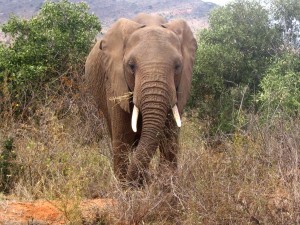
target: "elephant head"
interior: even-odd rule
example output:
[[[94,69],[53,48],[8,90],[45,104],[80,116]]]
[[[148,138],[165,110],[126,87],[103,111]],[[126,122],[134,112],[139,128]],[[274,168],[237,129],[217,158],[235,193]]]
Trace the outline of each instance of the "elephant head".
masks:
[[[131,163],[128,170],[128,179],[132,181],[140,181],[159,143],[159,139],[164,132],[168,115],[173,113],[175,118],[173,121],[179,128],[181,125],[180,117],[187,102],[190,91],[192,76],[192,70],[197,44],[192,32],[187,24],[184,20],[175,20],[167,23],[161,16],[153,16],[142,14],[132,20],[124,19],[119,19],[108,31],[99,45],[100,50],[102,53],[102,61],[103,73],[105,73],[106,91],[106,95],[112,97],[122,109],[132,115],[131,125],[134,132],[140,132],[140,138]],[[119,96],[126,96],[129,92],[133,93],[132,98],[123,98]]]

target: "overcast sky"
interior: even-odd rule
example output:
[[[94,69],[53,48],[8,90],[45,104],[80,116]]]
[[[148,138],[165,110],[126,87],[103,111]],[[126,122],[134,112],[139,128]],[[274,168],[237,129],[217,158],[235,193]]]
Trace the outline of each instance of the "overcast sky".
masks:
[[[222,6],[229,2],[233,1],[231,0],[204,0],[202,1],[208,2],[212,2]]]

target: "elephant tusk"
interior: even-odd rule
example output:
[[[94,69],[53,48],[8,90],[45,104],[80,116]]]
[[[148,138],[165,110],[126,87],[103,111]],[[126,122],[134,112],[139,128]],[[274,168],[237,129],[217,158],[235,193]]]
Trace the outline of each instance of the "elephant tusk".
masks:
[[[137,123],[138,119],[139,109],[134,105],[132,116],[131,124],[132,128],[133,131],[136,132],[137,132]]]
[[[175,106],[172,108],[172,110],[177,126],[180,127],[181,127],[181,121],[177,105],[173,105]]]

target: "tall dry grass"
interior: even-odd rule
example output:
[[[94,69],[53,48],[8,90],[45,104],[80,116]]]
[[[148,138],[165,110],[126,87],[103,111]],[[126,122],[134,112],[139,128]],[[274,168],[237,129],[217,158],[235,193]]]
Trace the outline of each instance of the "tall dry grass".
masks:
[[[34,111],[22,113],[18,118],[8,112],[13,112],[12,105],[10,110],[5,111],[1,114],[0,135],[1,150],[0,167],[1,172],[0,181],[9,187],[0,191],[5,191],[10,198],[24,200],[46,199],[51,200],[60,200],[59,207],[69,221],[81,221],[79,209],[79,203],[84,198],[106,197],[111,189],[114,178],[111,171],[110,160],[109,141],[105,129],[105,123],[95,108],[78,94],[78,87],[74,87],[75,81],[65,77],[61,77],[61,86],[53,90],[47,89],[48,97],[43,101],[35,101]],[[6,143],[12,143],[11,151],[7,151]],[[10,154],[16,157],[3,157],[4,153]],[[22,114],[28,115],[25,119]]]
[[[181,149],[177,174],[168,174],[162,175],[157,171],[159,155],[152,162],[152,182],[142,189],[126,189],[119,185],[112,172],[109,139],[105,131],[105,124],[98,116],[96,110],[88,104],[71,94],[72,98],[57,96],[47,104],[41,104],[35,112],[25,122],[11,118],[1,125],[0,134],[0,142],[3,143],[9,139],[13,140],[13,149],[16,156],[13,160],[9,176],[10,186],[9,195],[19,199],[59,199],[63,204],[59,205],[71,223],[81,224],[79,203],[82,199],[98,197],[115,199],[116,205],[105,212],[102,219],[89,223],[94,224],[126,224],[300,224],[300,191],[299,176],[300,126],[299,119],[275,119],[262,124],[257,116],[252,116],[246,129],[238,131],[231,136],[221,136],[213,146],[205,137],[206,132],[204,124],[196,118],[184,118],[184,125],[181,131]]]
[[[251,119],[248,130],[236,132],[233,137],[223,137],[223,140],[217,146],[200,148],[195,146],[188,149],[187,155],[182,162],[181,176],[180,189],[187,197],[185,202],[188,209],[186,216],[186,224],[298,224],[300,218],[299,197],[299,184],[298,180],[299,176],[298,154],[300,149],[300,139],[299,121],[270,121],[270,123],[261,126],[256,117]],[[196,122],[194,126],[198,126]]]

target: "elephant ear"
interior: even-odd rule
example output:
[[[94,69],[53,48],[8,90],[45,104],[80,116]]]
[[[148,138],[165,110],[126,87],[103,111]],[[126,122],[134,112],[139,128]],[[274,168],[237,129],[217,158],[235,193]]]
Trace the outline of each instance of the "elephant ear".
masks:
[[[103,64],[105,67],[106,73],[106,90],[108,95],[107,97],[116,104],[119,104],[122,109],[130,113],[129,104],[129,90],[125,78],[123,68],[123,62],[124,50],[125,44],[128,38],[131,34],[143,25],[127,19],[122,18],[115,22],[105,35],[102,40],[99,47],[100,49],[100,54],[104,54],[106,56]]]
[[[187,23],[183,20],[179,19],[180,20],[175,20],[163,25],[162,26],[174,32],[178,37],[181,43],[181,49],[183,60],[183,66],[181,78],[177,91],[177,103],[179,111],[182,115],[183,109],[187,102],[190,94],[192,78],[193,69],[193,65],[195,60],[195,55],[197,48],[197,43],[191,30]]]

